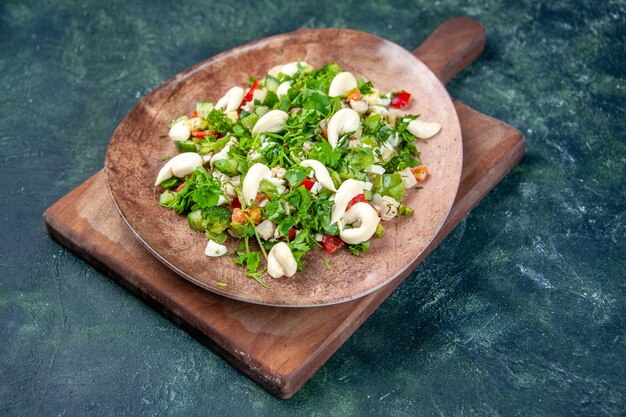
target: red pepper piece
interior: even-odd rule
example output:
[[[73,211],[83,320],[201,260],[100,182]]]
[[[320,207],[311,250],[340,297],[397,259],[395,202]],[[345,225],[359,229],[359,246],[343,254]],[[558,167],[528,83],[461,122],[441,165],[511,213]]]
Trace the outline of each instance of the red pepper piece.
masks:
[[[193,118],[198,117],[198,112],[194,110],[191,114],[192,119]]]
[[[233,198],[233,199],[230,204],[230,208],[233,209],[237,209],[235,208],[241,209],[242,207],[240,202],[238,198]]]
[[[255,206],[259,206],[259,205],[262,201],[267,200],[267,198],[263,193],[259,192],[257,192],[257,194],[255,197],[253,204]]]
[[[392,96],[390,106],[397,109],[406,107],[410,99],[411,95],[411,94],[403,90],[403,91],[396,92],[392,93]]]
[[[362,193],[360,194],[359,194],[352,199],[351,199],[347,205],[346,210],[347,211],[355,204],[359,202],[367,202],[367,201],[364,194]]]
[[[259,83],[258,79],[254,81],[254,82],[245,96],[240,105],[240,108],[252,100],[254,92],[259,87]]]
[[[292,241],[296,236],[296,230],[293,228],[292,227],[289,231],[289,235],[288,237],[289,241]]]
[[[309,191],[311,190],[315,183],[315,182],[309,179],[305,179],[295,188],[302,186],[303,186]]]
[[[206,136],[212,135],[216,137],[217,138],[219,137],[217,133],[218,132],[206,131],[192,131],[191,134],[194,137],[198,138],[202,138]]]
[[[322,237],[322,244],[325,251],[331,254],[336,252],[343,247],[343,241],[339,237],[327,234]]]

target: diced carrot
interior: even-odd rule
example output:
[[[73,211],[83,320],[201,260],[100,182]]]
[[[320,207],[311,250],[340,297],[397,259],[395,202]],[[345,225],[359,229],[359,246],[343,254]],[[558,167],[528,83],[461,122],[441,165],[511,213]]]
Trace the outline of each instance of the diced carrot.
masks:
[[[350,91],[346,97],[346,101],[358,101],[362,98],[360,90],[357,88],[353,89],[355,90]]]
[[[232,222],[240,223],[244,223],[248,221],[247,216],[256,224],[260,223],[261,217],[261,212],[260,208],[256,207],[251,207],[243,211],[241,208],[234,208],[231,218]]]
[[[235,208],[233,211],[231,218],[232,222],[238,223],[242,223],[246,222],[246,219],[245,212],[239,208]]]
[[[176,190],[176,192],[180,192],[186,185],[186,182],[184,182],[178,186]]]
[[[250,208],[245,211],[247,211],[249,216],[255,224],[259,223],[261,219],[261,210],[257,207],[250,207]]]
[[[412,171],[413,175],[418,182],[423,182],[428,174],[427,166],[421,165],[416,167],[411,168],[411,173]]]

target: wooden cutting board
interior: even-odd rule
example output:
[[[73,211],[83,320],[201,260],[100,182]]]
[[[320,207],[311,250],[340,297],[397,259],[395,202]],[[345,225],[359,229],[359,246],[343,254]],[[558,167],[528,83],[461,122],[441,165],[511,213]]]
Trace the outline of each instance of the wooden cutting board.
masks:
[[[157,260],[135,239],[119,216],[106,190],[103,171],[100,171],[46,210],[44,218],[49,234],[61,244],[122,285],[166,316],[232,364],[272,394],[282,398],[290,398],[309,379],[406,277],[400,277],[375,292],[354,301],[325,307],[301,308],[280,308],[245,303],[222,297],[202,289],[181,278]],[[499,121],[479,113],[459,102],[454,101],[462,129],[464,161],[460,187],[453,207],[442,229],[420,258],[425,258],[463,218],[522,157],[525,146],[523,136],[519,131]],[[479,56],[484,47],[485,37],[483,27],[471,19],[460,17],[447,21],[413,53],[430,67],[444,83]]]

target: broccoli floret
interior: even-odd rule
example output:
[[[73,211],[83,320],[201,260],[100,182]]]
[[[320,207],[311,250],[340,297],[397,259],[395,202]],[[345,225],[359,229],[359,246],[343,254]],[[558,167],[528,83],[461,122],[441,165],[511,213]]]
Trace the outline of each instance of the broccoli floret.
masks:
[[[414,210],[411,208],[403,204],[402,203],[399,207],[398,211],[398,215],[403,216],[408,216],[413,214]]]
[[[227,208],[219,206],[213,206],[202,210],[202,225],[205,230],[205,233],[208,238],[217,242],[218,243],[223,243],[227,237],[223,232],[230,226],[231,220],[231,212]]]
[[[214,109],[207,114],[206,120],[208,123],[210,129],[217,132],[222,136],[226,135],[232,127],[232,121],[220,110]]]

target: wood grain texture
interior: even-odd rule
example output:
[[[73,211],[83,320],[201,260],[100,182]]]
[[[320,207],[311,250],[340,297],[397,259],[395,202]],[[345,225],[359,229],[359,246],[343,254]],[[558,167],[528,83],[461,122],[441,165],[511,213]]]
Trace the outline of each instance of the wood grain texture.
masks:
[[[292,396],[390,294],[403,280],[409,271],[375,292],[354,301],[324,307],[302,308],[282,308],[250,304],[223,297],[204,290],[177,275],[153,257],[133,236],[119,216],[105,189],[104,173],[102,170],[49,208],[44,215],[47,228],[52,237],[127,288],[194,336],[274,395],[284,398]],[[452,208],[442,228],[416,261],[421,262],[482,198],[486,195],[524,154],[524,138],[518,130],[473,110],[457,101],[453,101],[463,133],[463,166],[460,186]],[[423,59],[430,65],[429,59],[441,60],[437,54],[428,54]]]
[[[108,147],[105,168],[107,184],[116,207],[137,238],[159,259],[182,276],[200,286],[227,297],[260,304],[297,307],[327,305],[351,300],[371,292],[413,269],[420,254],[436,235],[451,209],[458,187],[462,166],[461,130],[453,103],[441,81],[410,52],[396,44],[367,33],[343,29],[307,29],[279,35],[238,47],[203,62],[169,80],[138,102],[117,128]],[[429,175],[421,190],[408,190],[403,203],[422,215],[398,217],[384,224],[385,238],[371,240],[367,255],[356,261],[346,248],[330,256],[321,249],[315,249],[303,257],[305,268],[290,279],[272,279],[267,273],[261,277],[270,287],[264,290],[253,280],[245,276],[246,268],[234,265],[231,256],[209,258],[203,254],[207,242],[204,234],[190,229],[186,217],[160,207],[157,203],[161,189],[153,185],[155,175],[164,163],[160,157],[177,153],[174,142],[159,138],[167,133],[166,124],[178,115],[190,113],[196,102],[208,99],[214,102],[232,86],[245,84],[250,73],[261,77],[274,65],[302,60],[318,68],[330,62],[337,62],[345,69],[372,81],[381,91],[407,90],[414,94],[408,106],[402,110],[409,114],[421,114],[423,120],[440,122],[442,130],[430,140],[416,142],[421,162],[428,167]],[[437,57],[437,62],[455,61],[466,48],[455,48],[455,54],[445,55],[441,49],[428,57]],[[232,238],[225,243],[230,253],[234,253],[241,240]],[[331,268],[327,268],[322,256],[327,258]]]

